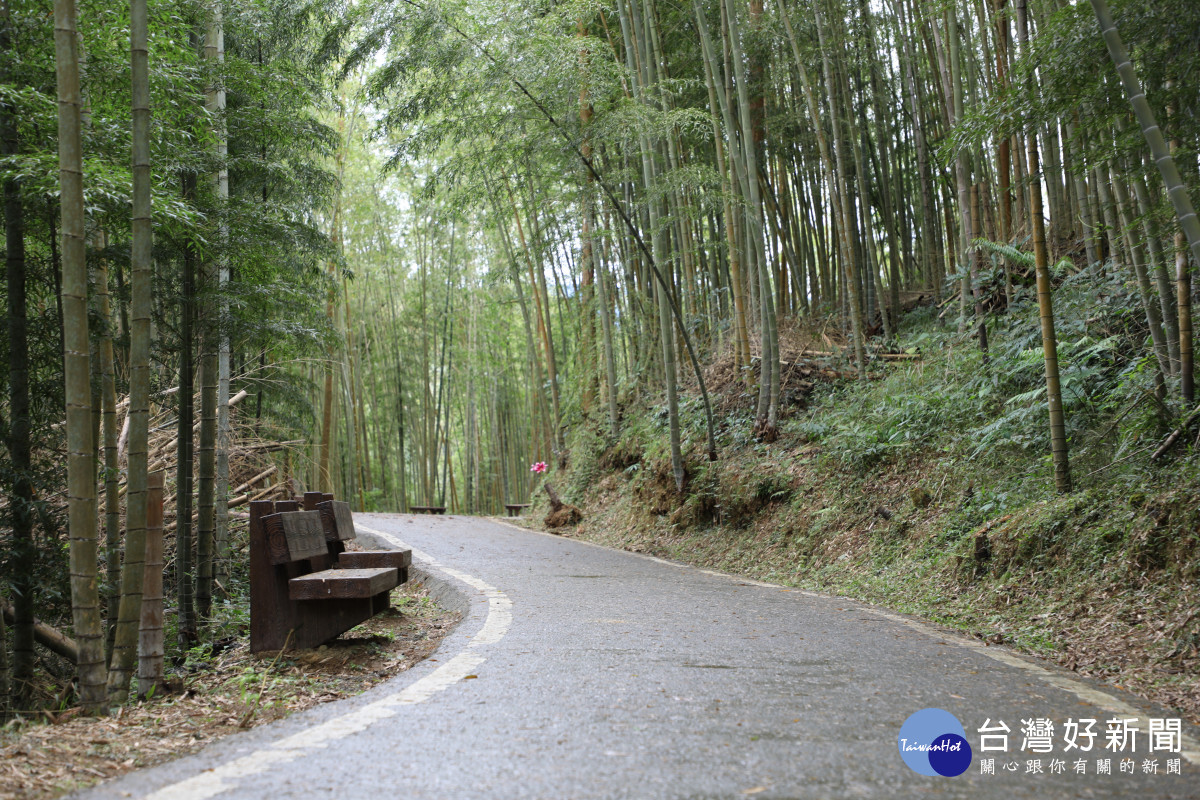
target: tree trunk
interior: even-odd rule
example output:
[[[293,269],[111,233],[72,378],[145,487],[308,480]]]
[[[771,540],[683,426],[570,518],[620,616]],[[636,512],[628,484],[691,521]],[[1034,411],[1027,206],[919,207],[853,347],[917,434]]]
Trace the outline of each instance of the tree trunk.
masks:
[[[1200,264],[1200,224],[1189,195],[1166,141],[1142,89],[1135,70],[1110,14],[1106,0],[1090,0],[1098,21],[1101,32],[1154,160],[1159,169],[1179,222],[1189,244],[1194,260]]]
[[[7,700],[11,686],[14,709],[21,710],[31,707],[35,658],[34,648],[35,566],[37,555],[33,535],[33,500],[28,337],[27,278],[24,213],[19,181],[8,178],[3,186],[6,253],[9,423],[6,443],[11,461],[11,481],[8,485],[12,532],[10,570],[14,610],[12,641],[11,681],[0,696],[0,700]],[[5,156],[16,156],[20,150],[14,108],[0,104],[0,146]],[[0,22],[0,49],[8,53],[11,42],[9,7],[5,1]]]
[[[144,698],[162,684],[164,647],[163,610],[163,471],[158,471],[148,475],[146,538],[143,595],[139,632],[138,695]]]
[[[1160,374],[1164,377],[1171,375],[1171,364],[1159,306],[1153,294],[1142,247],[1137,241],[1133,218],[1129,200],[1121,177],[1114,168],[1110,166],[1109,174],[1117,212],[1126,249],[1129,253],[1139,290],[1140,299],[1154,346]]]
[[[65,376],[71,589],[74,630],[81,650],[77,670],[80,702],[86,712],[100,712],[105,700],[106,673],[97,574],[98,553],[94,448],[91,423],[86,253],[81,140],[79,64],[77,50],[76,9],[74,0],[54,0],[55,57],[58,104],[58,135],[60,198],[62,237],[62,288],[64,364]]]
[[[694,0],[694,7],[701,40],[706,78],[710,99],[710,115],[713,119],[714,139],[718,169],[721,175],[723,204],[722,213],[729,256],[730,283],[733,297],[735,341],[735,355],[739,368],[747,368],[744,373],[747,385],[751,379],[749,369],[751,362],[748,331],[744,280],[734,213],[730,199],[733,187],[730,178],[731,167],[726,164],[726,151],[717,116],[717,108],[725,118],[725,128],[730,137],[731,147],[736,147],[728,101],[724,97],[724,84],[719,78],[720,70],[700,0]]]
[[[229,238],[226,218],[229,193],[229,175],[226,163],[228,146],[225,119],[226,96],[223,74],[219,73],[224,63],[224,30],[221,4],[213,5],[205,40],[204,55],[210,69],[218,73],[206,91],[206,109],[215,124],[217,169],[213,176],[214,188],[218,206],[218,238],[221,251],[217,266],[216,307],[217,363],[216,418],[213,555],[211,571],[215,585],[219,587],[228,573],[229,491],[229,453],[231,442],[229,397],[231,393],[230,345],[226,318],[228,314],[227,285],[230,279],[229,259],[227,252]]]
[[[1028,169],[1031,178],[1029,189],[1038,300],[1044,356],[1051,438],[1051,446],[1056,489],[1060,493],[1066,493],[1072,490],[1058,365],[1056,338],[1053,315],[1052,289],[1049,270],[1042,203],[1039,160],[1036,133],[1031,130],[1027,138]],[[1028,26],[1026,0],[1016,0],[1019,40],[1023,50],[1028,47]],[[1032,84],[1034,79],[1031,72],[1028,81]]]
[[[152,245],[148,39],[148,13],[146,0],[131,0],[131,63],[133,134],[132,141],[133,193],[131,264],[131,293],[129,443],[125,555],[122,573],[121,599],[107,688],[110,704],[125,703],[136,658],[144,578],[145,541],[147,516],[148,440],[152,295],[153,290]]]
[[[815,20],[817,25],[834,143],[834,151],[837,180],[837,193],[840,198],[839,237],[843,262],[843,276],[847,294],[852,341],[859,379],[866,376],[866,359],[859,284],[860,277],[849,236],[851,214],[846,179],[847,169],[836,99],[837,83],[833,74],[829,48],[823,18],[817,2],[813,7]]]
[[[196,259],[193,243],[185,241],[182,256],[182,280],[180,301],[181,337],[177,438],[176,517],[176,534],[175,573],[178,608],[177,618],[178,641],[181,648],[186,649],[194,643],[196,636],[194,581],[194,558],[193,494],[194,484],[194,340]],[[184,173],[182,177],[182,193],[186,201],[195,195],[196,179],[194,173]]]
[[[196,594],[196,613],[198,623],[208,618],[211,607],[215,521],[215,499],[218,371],[217,357],[218,313],[216,303],[217,269],[209,261],[201,268],[201,278],[208,301],[200,317],[200,420],[197,473]]]
[[[114,356],[113,337],[113,319],[108,288],[108,259],[101,257],[96,269],[97,312],[103,327],[98,348],[101,382],[101,422],[104,457],[103,481],[104,489],[106,558],[107,562],[106,593],[106,650],[110,659],[116,631],[116,622],[119,617],[121,545],[120,480]],[[107,237],[101,232],[99,239],[102,248],[107,249]]]

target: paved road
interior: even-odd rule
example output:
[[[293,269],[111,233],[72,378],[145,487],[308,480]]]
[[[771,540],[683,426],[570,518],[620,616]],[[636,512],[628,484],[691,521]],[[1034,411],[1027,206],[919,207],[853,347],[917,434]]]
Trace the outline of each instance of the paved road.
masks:
[[[1181,754],[1148,751],[1149,718],[1171,716],[1121,692],[853,601],[754,583],[477,519],[358,515],[359,536],[373,532],[409,544],[445,602],[462,604],[467,617],[430,660],[354,700],[331,704],[217,743],[196,755],[128,776],[84,795],[89,798],[153,797],[157,800],[221,798],[648,798],[1037,797],[1200,797],[1196,730],[1185,727]],[[961,721],[976,758],[959,777],[919,776],[902,763],[896,739],[906,717],[928,706],[947,710]],[[1084,760],[1085,774],[1074,774],[1078,751],[1064,752],[1063,723],[1070,718],[1097,718],[1100,735]],[[1050,754],[1020,752],[1022,719],[1049,717],[1056,725]],[[1114,717],[1137,719],[1136,753],[1104,750],[1104,723]],[[1008,752],[980,753],[979,726],[1002,719],[1011,729]],[[1097,774],[1096,758],[1111,758],[1112,775]],[[981,756],[995,758],[995,775],[981,774]],[[1134,774],[1120,772],[1121,757],[1134,759]],[[1066,774],[1051,774],[1053,760],[1065,761]],[[1170,759],[1178,759],[1181,774],[1167,774]],[[1025,773],[1039,757],[1044,774]],[[1157,774],[1142,772],[1154,760]]]

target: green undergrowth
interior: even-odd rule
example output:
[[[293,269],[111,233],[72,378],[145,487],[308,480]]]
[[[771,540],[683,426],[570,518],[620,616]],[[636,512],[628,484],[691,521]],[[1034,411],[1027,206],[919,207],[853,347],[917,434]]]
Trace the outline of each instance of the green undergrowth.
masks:
[[[676,493],[667,446],[665,409],[645,401],[627,404],[620,437],[612,441],[588,424],[574,428],[565,471],[549,476],[584,513],[584,522],[565,534],[760,579],[860,598],[1048,658],[1086,674],[1113,681],[1200,722],[1200,461],[1187,438],[1159,463],[1149,457],[1184,411],[1156,398],[1146,363],[1122,356],[1141,333],[1116,301],[1110,318],[1091,307],[1086,325],[1073,325],[1072,297],[1097,291],[1095,280],[1064,294],[1061,356],[1076,489],[1067,495],[1055,494],[1050,464],[1040,347],[1028,301],[1018,297],[1004,325],[994,324],[992,353],[984,360],[974,339],[941,329],[927,309],[909,315],[899,345],[921,359],[873,367],[871,380],[825,384],[781,421],[775,442],[756,442],[748,410],[720,419],[720,460],[705,460],[702,409],[692,400],[683,405],[686,481],[683,493]]]

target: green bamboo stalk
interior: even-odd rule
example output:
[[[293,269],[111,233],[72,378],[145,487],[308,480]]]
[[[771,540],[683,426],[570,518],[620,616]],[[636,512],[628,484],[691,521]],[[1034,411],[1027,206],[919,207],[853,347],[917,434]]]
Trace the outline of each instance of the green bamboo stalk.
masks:
[[[1132,63],[1110,13],[1106,0],[1090,0],[1106,45],[1153,158],[1162,176],[1181,228],[1185,234],[1194,260],[1200,264],[1200,223],[1183,180],[1160,127],[1143,91]]]
[[[1029,184],[1030,207],[1039,311],[1044,357],[1044,363],[1051,436],[1051,447],[1056,489],[1060,493],[1070,492],[1072,487],[1058,364],[1056,337],[1053,314],[1052,286],[1049,273],[1041,191],[1039,157],[1036,132],[1032,129],[1027,136],[1028,171],[1033,178]],[[1019,39],[1022,49],[1027,48],[1028,28],[1026,0],[1016,0]],[[1027,80],[1032,83],[1032,72]]]
[[[126,700],[136,660],[143,591],[147,501],[148,458],[149,382],[152,296],[152,261],[151,180],[149,145],[150,112],[149,107],[148,15],[146,0],[131,0],[132,153],[133,197],[132,215],[129,445],[125,556],[122,572],[121,597],[107,688],[110,703],[121,704]]]
[[[58,113],[58,135],[62,257],[63,343],[66,409],[70,580],[74,630],[79,649],[77,668],[80,703],[86,712],[99,712],[104,705],[106,676],[97,574],[98,553],[95,456],[91,419],[86,257],[80,110],[81,102],[75,0],[54,0],[54,32]]]

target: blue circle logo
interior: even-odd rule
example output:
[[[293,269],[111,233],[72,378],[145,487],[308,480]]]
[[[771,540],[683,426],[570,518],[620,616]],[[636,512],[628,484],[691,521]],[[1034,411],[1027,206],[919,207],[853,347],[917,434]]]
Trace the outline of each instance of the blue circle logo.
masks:
[[[960,775],[969,768],[972,760],[972,750],[966,739],[966,731],[955,716],[942,709],[926,708],[911,714],[901,727],[898,738],[899,752],[906,765],[920,775],[952,777]]]

